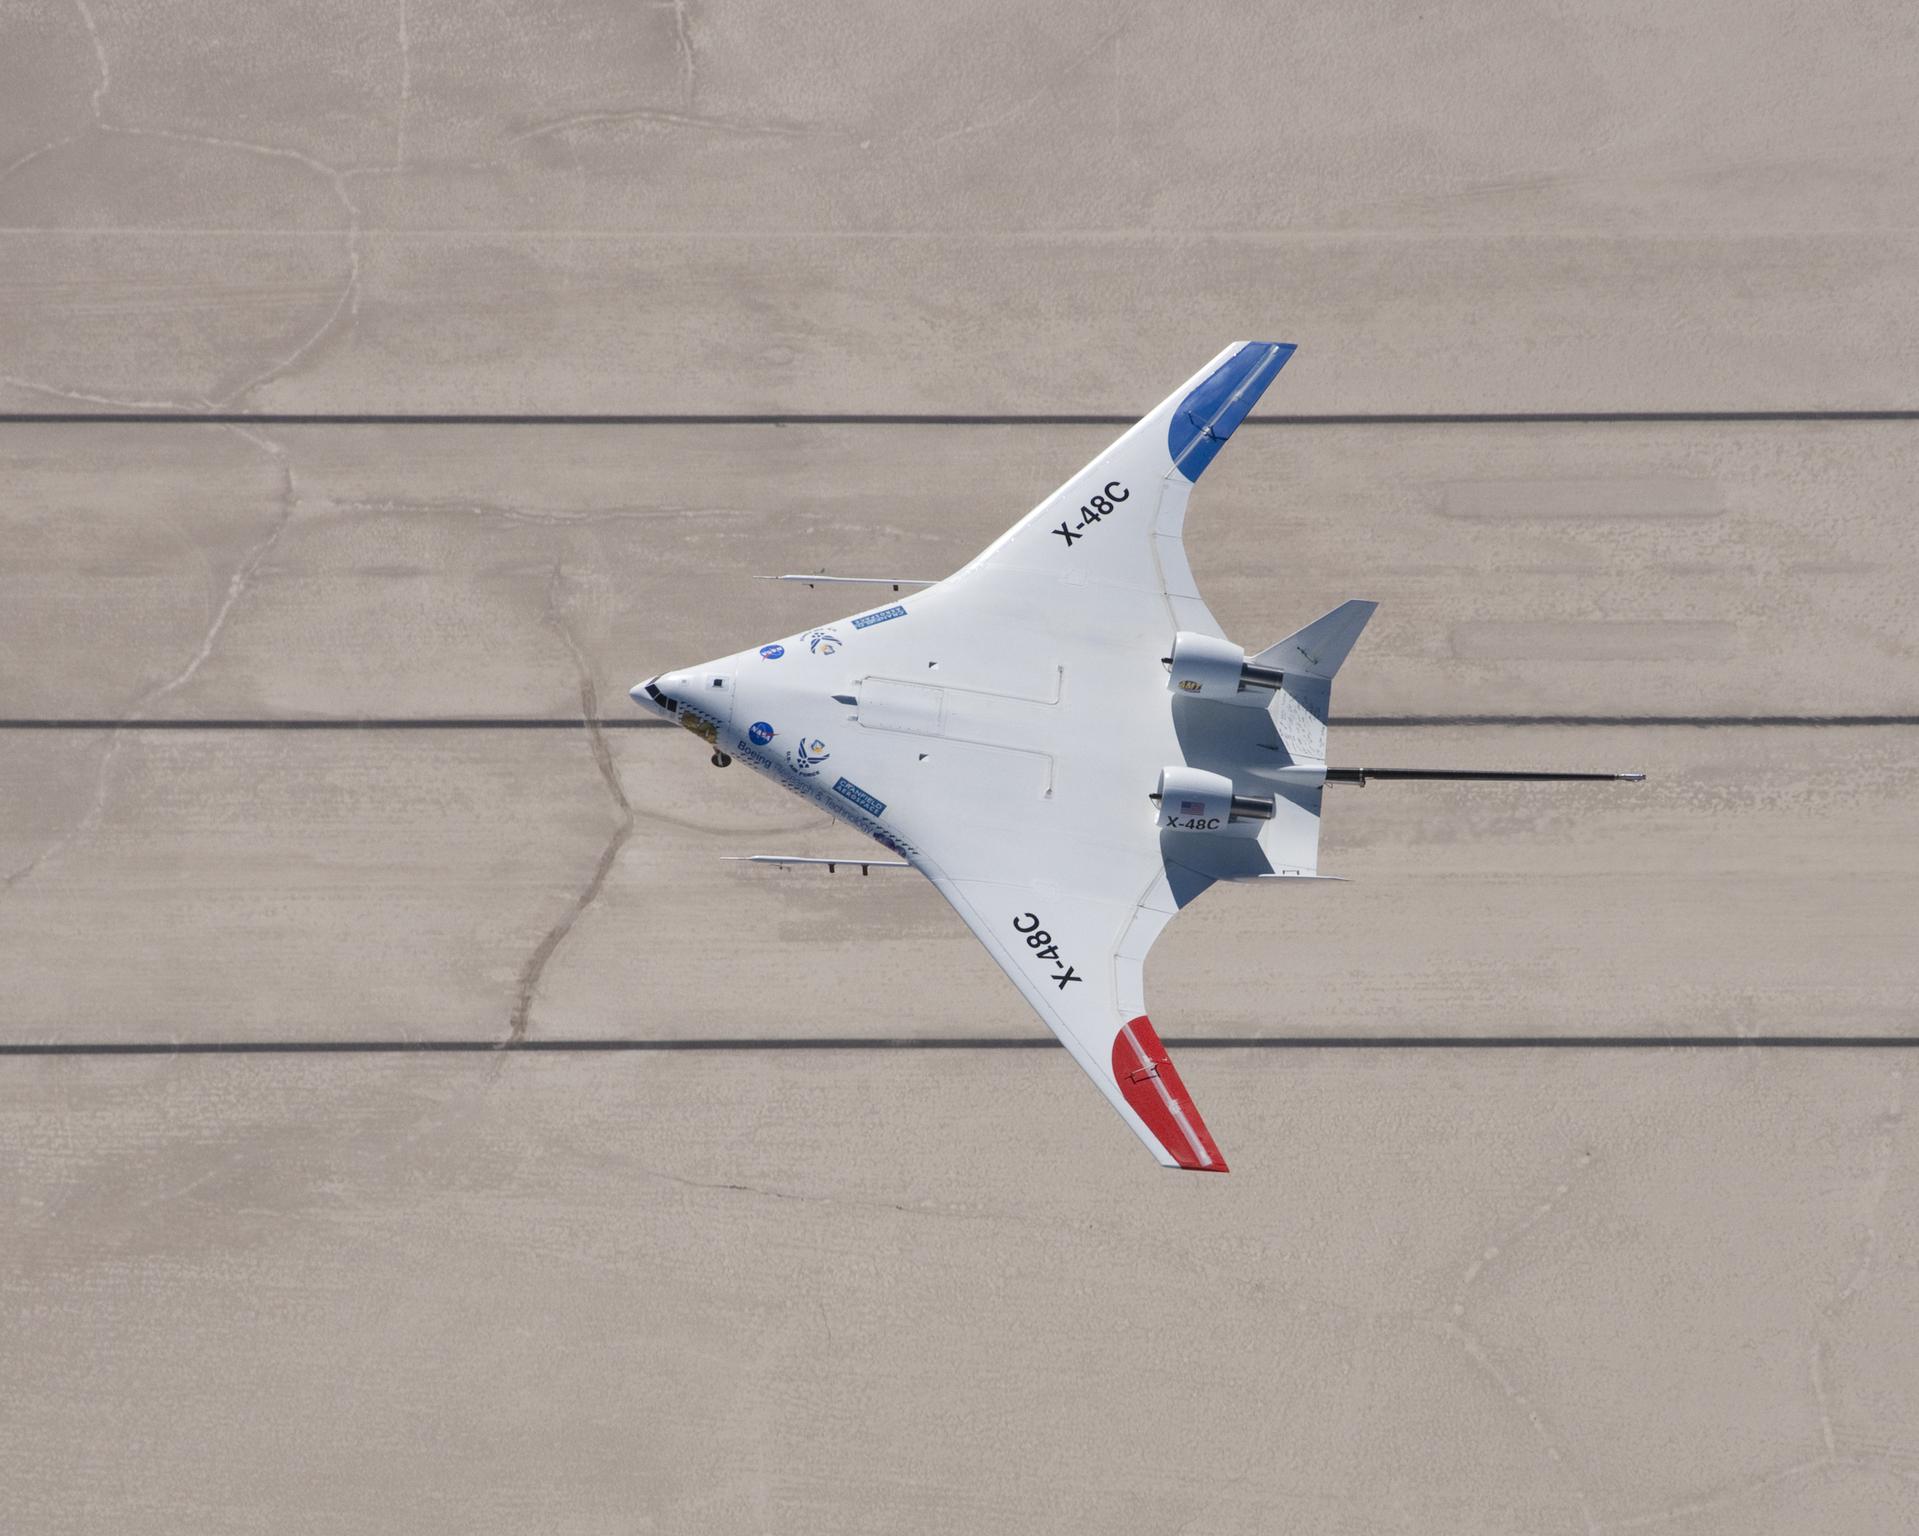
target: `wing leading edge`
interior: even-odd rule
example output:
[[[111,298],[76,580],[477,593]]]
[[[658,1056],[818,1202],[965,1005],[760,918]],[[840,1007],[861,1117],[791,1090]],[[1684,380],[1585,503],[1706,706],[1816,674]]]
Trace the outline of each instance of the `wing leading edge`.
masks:
[[[1182,546],[1184,518],[1191,489],[1296,349],[1288,343],[1237,342],[1230,345],[960,571],[932,590],[966,591],[982,601],[1047,602],[1056,624],[1111,634],[1124,615],[1150,610],[1154,624],[1219,635],[1219,627],[1200,597]],[[1123,593],[1136,595],[1136,602],[1115,601]]]

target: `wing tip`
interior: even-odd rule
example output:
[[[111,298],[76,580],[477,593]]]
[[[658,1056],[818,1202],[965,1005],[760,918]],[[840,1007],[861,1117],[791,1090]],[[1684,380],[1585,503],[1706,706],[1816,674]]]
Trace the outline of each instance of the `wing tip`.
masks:
[[[1234,342],[1202,381],[1187,391],[1173,412],[1168,425],[1167,448],[1175,469],[1189,482],[1194,484],[1296,350],[1292,342]]]
[[[1142,1014],[1122,1026],[1113,1040],[1111,1070],[1124,1098],[1175,1167],[1189,1171],[1226,1173],[1229,1168],[1148,1017]]]

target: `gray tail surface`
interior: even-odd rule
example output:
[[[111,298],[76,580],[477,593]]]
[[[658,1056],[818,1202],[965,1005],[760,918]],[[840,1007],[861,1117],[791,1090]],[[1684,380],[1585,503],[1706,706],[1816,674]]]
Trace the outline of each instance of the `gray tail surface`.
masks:
[[[1274,708],[1274,719],[1289,756],[1295,761],[1324,762],[1326,751],[1326,727],[1330,706],[1331,681],[1346,659],[1378,605],[1374,601],[1354,600],[1344,603],[1250,659],[1254,663],[1283,673],[1285,680]]]

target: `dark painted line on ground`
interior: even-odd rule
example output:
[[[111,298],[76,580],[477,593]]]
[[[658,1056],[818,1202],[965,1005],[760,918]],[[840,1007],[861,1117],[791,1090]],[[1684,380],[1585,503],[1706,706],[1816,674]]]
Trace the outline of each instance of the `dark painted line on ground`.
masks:
[[[1010,1037],[868,1037],[667,1039],[385,1040],[355,1041],[305,1040],[204,1042],[57,1042],[0,1044],[0,1057],[66,1057],[224,1055],[341,1055],[546,1053],[741,1053],[1049,1050],[1058,1045],[1051,1036],[1026,1035]],[[1806,1050],[1919,1049],[1919,1036],[1854,1035],[1674,1036],[1645,1035],[1509,1036],[1252,1037],[1168,1037],[1165,1044],[1171,1049],[1324,1050],[1643,1050],[1764,1048]]]
[[[1789,715],[1595,715],[1545,714],[1521,715],[1477,714],[1431,715],[1331,717],[1329,726],[1351,728],[1394,728],[1448,726],[1565,726],[1608,727],[1767,728],[1786,727],[1878,727],[1919,725],[1919,714]]]
[[[274,719],[238,718],[119,720],[101,717],[0,719],[0,730],[35,731],[381,731],[582,730],[589,722],[579,718],[513,717],[455,717],[344,719],[306,718]],[[1524,727],[1737,728],[1835,728],[1919,726],[1919,714],[1795,715],[1528,715],[1462,714],[1332,717],[1329,725],[1339,728]],[[590,723],[602,729],[672,729],[675,723],[652,716],[601,717]]]
[[[121,721],[99,717],[0,719],[0,730],[82,731],[87,730],[170,731],[347,731],[584,730],[590,722],[578,717],[411,717],[343,719],[311,718],[256,719],[252,718],[165,719]],[[603,729],[672,729],[675,722],[639,714],[593,720],[590,724]]]
[[[1130,427],[1139,415],[1104,413],[971,414],[959,413],[579,413],[541,414],[225,413],[112,411],[108,412],[3,412],[0,425],[188,425],[313,427],[318,426],[625,427],[734,426],[945,426]],[[1857,410],[1651,411],[1305,414],[1250,416],[1241,425],[1255,427],[1716,423],[1919,422],[1919,409]]]

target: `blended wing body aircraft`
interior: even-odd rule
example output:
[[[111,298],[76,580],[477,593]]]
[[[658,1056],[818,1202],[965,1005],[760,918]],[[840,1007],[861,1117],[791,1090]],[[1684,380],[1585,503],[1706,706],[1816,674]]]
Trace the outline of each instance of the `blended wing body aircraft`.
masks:
[[[1227,1165],[1146,1014],[1141,975],[1147,952],[1173,915],[1218,880],[1316,879],[1322,786],[1377,777],[1613,779],[1638,775],[1492,774],[1326,768],[1329,687],[1376,605],[1353,600],[1250,658],[1227,640],[1196,590],[1181,537],[1192,486],[1291,355],[1291,345],[1236,342],[955,575],[863,613],[635,686],[633,699],[707,739],[720,765],[735,755],[877,841],[930,879],[1162,1165],[1224,1173]],[[855,856],[832,863],[893,863]]]

